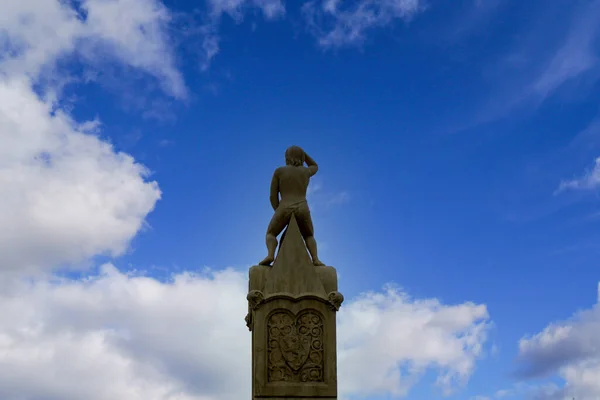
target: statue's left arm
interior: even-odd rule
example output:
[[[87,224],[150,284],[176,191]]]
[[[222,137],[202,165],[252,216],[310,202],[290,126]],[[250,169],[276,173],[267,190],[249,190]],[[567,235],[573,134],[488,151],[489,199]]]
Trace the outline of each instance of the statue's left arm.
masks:
[[[270,201],[272,206],[274,210],[278,210],[277,209],[279,205],[279,181],[278,170],[275,170],[272,180],[270,188]]]

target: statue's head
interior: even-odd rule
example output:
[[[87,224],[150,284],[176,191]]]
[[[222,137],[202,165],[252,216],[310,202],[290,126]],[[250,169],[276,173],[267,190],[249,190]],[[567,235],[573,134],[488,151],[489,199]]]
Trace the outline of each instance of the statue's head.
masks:
[[[305,161],[305,154],[302,148],[295,146],[291,146],[286,150],[285,155],[286,165],[298,166],[302,166]]]

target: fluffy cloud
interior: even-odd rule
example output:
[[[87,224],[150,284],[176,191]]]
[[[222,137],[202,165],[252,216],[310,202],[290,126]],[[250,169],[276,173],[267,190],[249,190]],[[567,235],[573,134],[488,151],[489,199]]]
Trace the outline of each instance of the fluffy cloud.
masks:
[[[17,292],[0,298],[0,310],[4,318],[0,324],[0,399],[121,399],[170,399],[240,399],[238,385],[228,385],[232,380],[247,388],[250,379],[244,367],[249,363],[249,338],[243,322],[246,304],[235,296],[243,296],[244,280],[242,275],[226,271],[206,277],[178,275],[171,283],[164,284],[149,278],[125,276],[108,264],[100,276],[83,281],[38,282],[29,286],[22,285]]]
[[[384,27],[397,20],[408,21],[424,9],[423,1],[419,0],[361,0],[346,6],[339,0],[311,0],[303,5],[303,11],[309,25],[309,29],[317,38],[320,45],[327,48],[361,44],[365,39],[365,35],[370,29]]]
[[[22,0],[6,2],[2,6],[2,15],[0,19],[0,70],[8,76],[27,76],[35,80],[43,73],[48,73],[62,57],[77,56],[82,58],[88,63],[102,63],[108,60],[114,60],[125,66],[141,70],[155,77],[166,92],[178,98],[186,97],[186,89],[181,75],[175,66],[174,59],[167,33],[167,26],[171,16],[162,3],[154,0],[86,0],[79,2]]]
[[[530,378],[543,377],[557,374],[564,382],[564,387],[545,387],[542,393],[538,394],[541,399],[568,399],[575,398],[588,399],[600,397],[600,342],[600,290],[599,284],[599,302],[591,308],[577,313],[569,320],[550,324],[542,331],[532,336],[521,339],[519,346],[520,353],[519,358],[523,368],[520,373],[521,377]]]
[[[162,4],[151,0],[87,0],[80,3],[24,0],[3,4],[0,26],[0,223],[5,227],[0,234],[0,273],[17,272],[34,274],[64,264],[76,263],[101,253],[120,254],[126,249],[129,241],[142,226],[145,217],[153,208],[160,195],[157,184],[146,180],[149,172],[126,154],[115,152],[111,145],[98,138],[100,123],[96,121],[76,122],[60,104],[60,86],[73,77],[63,74],[58,66],[62,61],[76,56],[88,63],[113,61],[128,68],[135,68],[155,77],[167,93],[180,98],[185,97],[186,90],[181,77],[174,64],[165,30],[170,15]]]
[[[567,190],[571,190],[594,189],[600,186],[600,157],[595,160],[594,167],[588,171],[582,176],[578,178],[561,182],[556,192],[557,193]]]
[[[339,368],[341,391],[358,395],[389,394],[400,396],[406,395],[413,384],[417,382],[426,369],[433,368],[438,370],[437,386],[446,394],[466,383],[472,372],[486,338],[488,323],[486,306],[467,303],[454,306],[441,305],[436,299],[413,300],[393,287],[388,287],[384,292],[364,294],[345,306],[339,316]]]
[[[63,110],[54,108],[52,103],[39,98],[26,80],[0,80],[0,224],[5,227],[0,234],[0,272],[16,271],[31,273],[52,268],[63,263],[74,263],[103,252],[119,254],[125,250],[130,239],[140,228],[147,213],[152,209],[160,194],[156,183],[144,181],[147,171],[126,154],[114,152],[111,146],[92,135],[97,123],[76,124]]]
[[[197,274],[186,273],[175,276],[168,282],[160,282],[149,277],[123,274],[107,264],[100,275],[83,280],[39,281],[21,285],[10,294],[0,295],[0,399],[17,399],[105,400],[119,398],[153,400],[237,400],[250,394],[250,335],[245,326],[247,280],[245,273],[227,270]],[[391,393],[403,396],[427,368],[439,369],[439,382],[443,390],[454,388],[465,382],[471,373],[485,338],[487,315],[485,307],[467,303],[447,307],[434,300],[412,300],[397,289],[389,288],[382,292],[365,294],[343,306],[338,319],[339,372],[340,391],[343,395]]]

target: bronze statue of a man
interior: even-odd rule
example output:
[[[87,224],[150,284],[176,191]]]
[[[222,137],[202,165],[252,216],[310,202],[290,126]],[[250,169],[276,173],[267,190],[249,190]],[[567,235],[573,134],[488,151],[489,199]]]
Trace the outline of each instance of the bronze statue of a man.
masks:
[[[314,231],[310,212],[306,198],[306,194],[310,178],[318,172],[318,164],[298,146],[290,146],[285,153],[286,165],[276,169],[272,179],[270,191],[270,202],[275,212],[268,226],[266,237],[266,244],[268,251],[267,257],[259,263],[263,265],[270,265],[274,261],[277,244],[277,237],[289,223],[292,214],[294,214],[310,255],[315,266],[324,266],[317,256],[317,246],[314,236]],[[307,167],[303,167],[306,161]]]

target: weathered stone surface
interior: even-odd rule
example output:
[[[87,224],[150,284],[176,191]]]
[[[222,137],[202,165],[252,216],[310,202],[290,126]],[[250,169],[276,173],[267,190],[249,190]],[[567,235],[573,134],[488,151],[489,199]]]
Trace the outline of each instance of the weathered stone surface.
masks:
[[[315,267],[312,262],[306,248],[297,223],[295,216],[292,215],[281,246],[271,270],[267,275],[264,290],[265,295],[283,293],[294,296],[298,296],[302,294],[312,294],[318,296],[326,297],[327,293],[325,291],[323,283],[317,269],[322,267]]]
[[[248,301],[249,307],[247,322],[252,334],[252,348],[253,399],[293,398],[304,399],[312,398],[337,399],[336,318],[336,312],[344,298],[337,290],[337,275],[334,267],[314,266],[308,254],[294,216],[292,216],[273,266],[256,265],[250,269]]]
[[[255,324],[252,332],[253,352],[252,368],[253,372],[253,399],[280,397],[290,397],[337,399],[337,366],[335,341],[336,333],[335,312],[324,302],[311,299],[301,299],[294,301],[283,298],[274,298],[260,306],[253,314]],[[317,317],[316,322],[307,324],[302,320],[304,316]]]
[[[258,264],[250,268],[249,274],[248,311],[245,322],[252,333],[252,384],[253,400],[264,399],[274,400],[293,399],[337,399],[336,314],[344,299],[338,291],[337,274],[335,268],[323,264],[318,257],[310,213],[306,199],[306,192],[310,177],[317,172],[318,166],[300,147],[292,146],[286,152],[286,166],[275,171],[271,185],[271,203],[275,212],[267,230],[266,240],[268,256]],[[276,255],[277,236],[285,229]]]
[[[288,310],[279,310],[270,314],[267,323],[267,354],[268,382],[324,382],[324,351],[323,318],[317,310],[306,309],[295,315]]]

